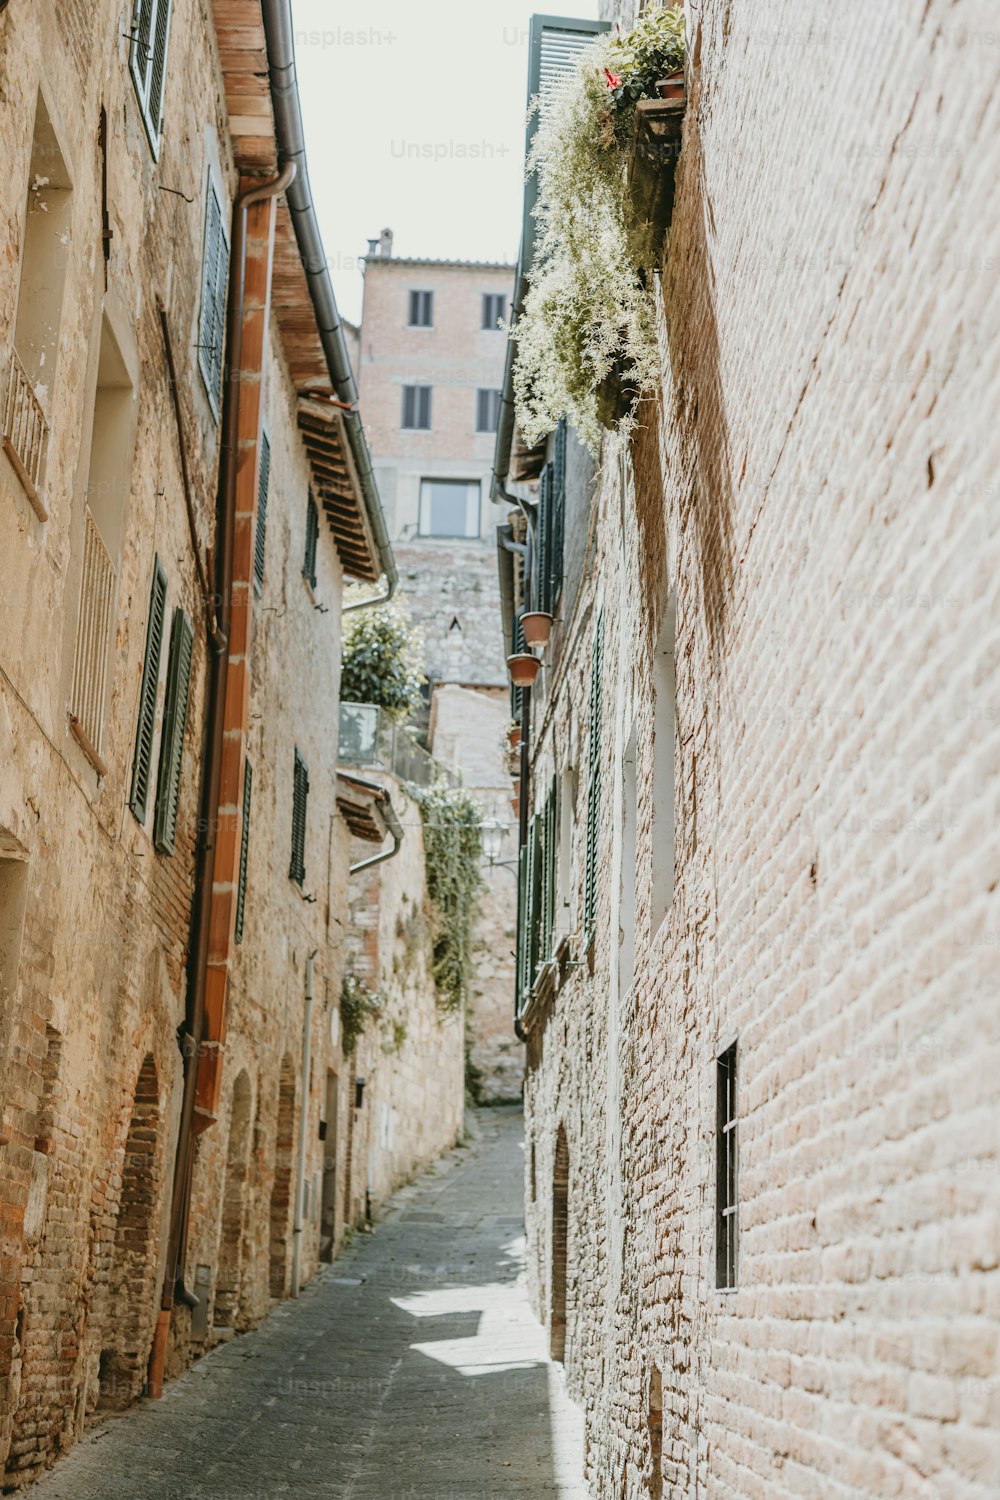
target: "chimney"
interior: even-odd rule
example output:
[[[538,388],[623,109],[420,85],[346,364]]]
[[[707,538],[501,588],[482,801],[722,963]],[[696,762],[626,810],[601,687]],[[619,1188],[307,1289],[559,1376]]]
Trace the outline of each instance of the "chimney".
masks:
[[[389,228],[383,228],[380,233],[378,254],[384,258],[391,258],[393,246],[393,231]]]

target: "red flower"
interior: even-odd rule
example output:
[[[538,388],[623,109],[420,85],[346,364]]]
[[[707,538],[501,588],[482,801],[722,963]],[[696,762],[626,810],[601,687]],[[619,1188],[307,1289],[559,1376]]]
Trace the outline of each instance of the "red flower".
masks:
[[[621,76],[612,73],[606,68],[604,69],[607,85],[611,89],[615,89],[621,86],[622,81]]]

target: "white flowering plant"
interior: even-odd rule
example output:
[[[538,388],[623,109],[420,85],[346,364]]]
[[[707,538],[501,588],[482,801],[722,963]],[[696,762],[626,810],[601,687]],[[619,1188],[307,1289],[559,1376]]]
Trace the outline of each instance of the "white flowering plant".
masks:
[[[516,344],[513,378],[518,425],[527,444],[536,444],[566,416],[595,454],[599,448],[602,419],[599,387],[611,378],[633,396],[619,427],[629,428],[636,398],[651,388],[657,372],[654,300],[642,268],[649,263],[649,226],[635,221],[629,207],[626,174],[636,106],[640,99],[656,96],[658,80],[684,66],[684,10],[672,8],[648,11],[627,35],[603,34],[581,53],[577,66],[548,95],[542,108],[536,97],[530,108],[539,118],[526,170],[538,173],[536,246],[524,308],[510,333]]]

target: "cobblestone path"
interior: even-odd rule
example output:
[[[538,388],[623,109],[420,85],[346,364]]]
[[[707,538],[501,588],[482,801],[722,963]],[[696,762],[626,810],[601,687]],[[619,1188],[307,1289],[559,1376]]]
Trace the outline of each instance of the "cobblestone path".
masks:
[[[363,1234],[293,1302],[280,1305],[260,1329],[216,1349],[170,1386],[162,1401],[146,1403],[96,1429],[27,1494],[34,1500],[323,1500],[422,1497],[490,1500],[494,1497],[581,1497],[582,1423],[564,1391],[561,1371],[547,1362],[544,1333],[532,1316],[520,1281],[522,1156],[520,1111],[499,1109],[479,1111],[479,1137],[398,1194],[373,1234]]]

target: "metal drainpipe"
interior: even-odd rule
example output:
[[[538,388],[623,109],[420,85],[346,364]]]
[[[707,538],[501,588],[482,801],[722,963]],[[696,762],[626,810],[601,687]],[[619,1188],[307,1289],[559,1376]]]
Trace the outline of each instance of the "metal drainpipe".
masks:
[[[244,301],[246,210],[252,203],[280,195],[295,177],[296,165],[289,162],[277,177],[248,189],[235,199],[227,337],[230,373],[220,454],[213,586],[216,610],[209,667],[208,701],[201,769],[200,816],[201,836],[196,854],[195,884],[190,934],[185,1023],[181,1037],[184,1077],[181,1116],[175,1158],[166,1259],[160,1311],[151,1348],[146,1393],[153,1400],[162,1396],[169,1326],[175,1299],[193,1308],[199,1300],[183,1281],[193,1162],[193,1125],[198,1061],[204,1026],[204,995],[209,946],[209,922],[215,863],[214,831],[217,826],[227,678],[234,545],[236,456]]]
[[[387,795],[381,810],[394,843],[390,849],[382,851],[348,867],[348,874],[351,875],[373,867],[394,857],[398,852],[403,839],[403,830]],[[371,786],[377,786],[377,783],[364,783]]]
[[[311,1028],[313,1004],[313,984],[315,960],[318,950],[314,949],[307,955],[305,981],[305,1007],[303,1029],[301,1073],[301,1108],[296,1175],[291,1288],[291,1297],[297,1298],[300,1291],[302,1248],[304,1225],[303,1205],[307,1143],[310,1118],[310,1092]]]

